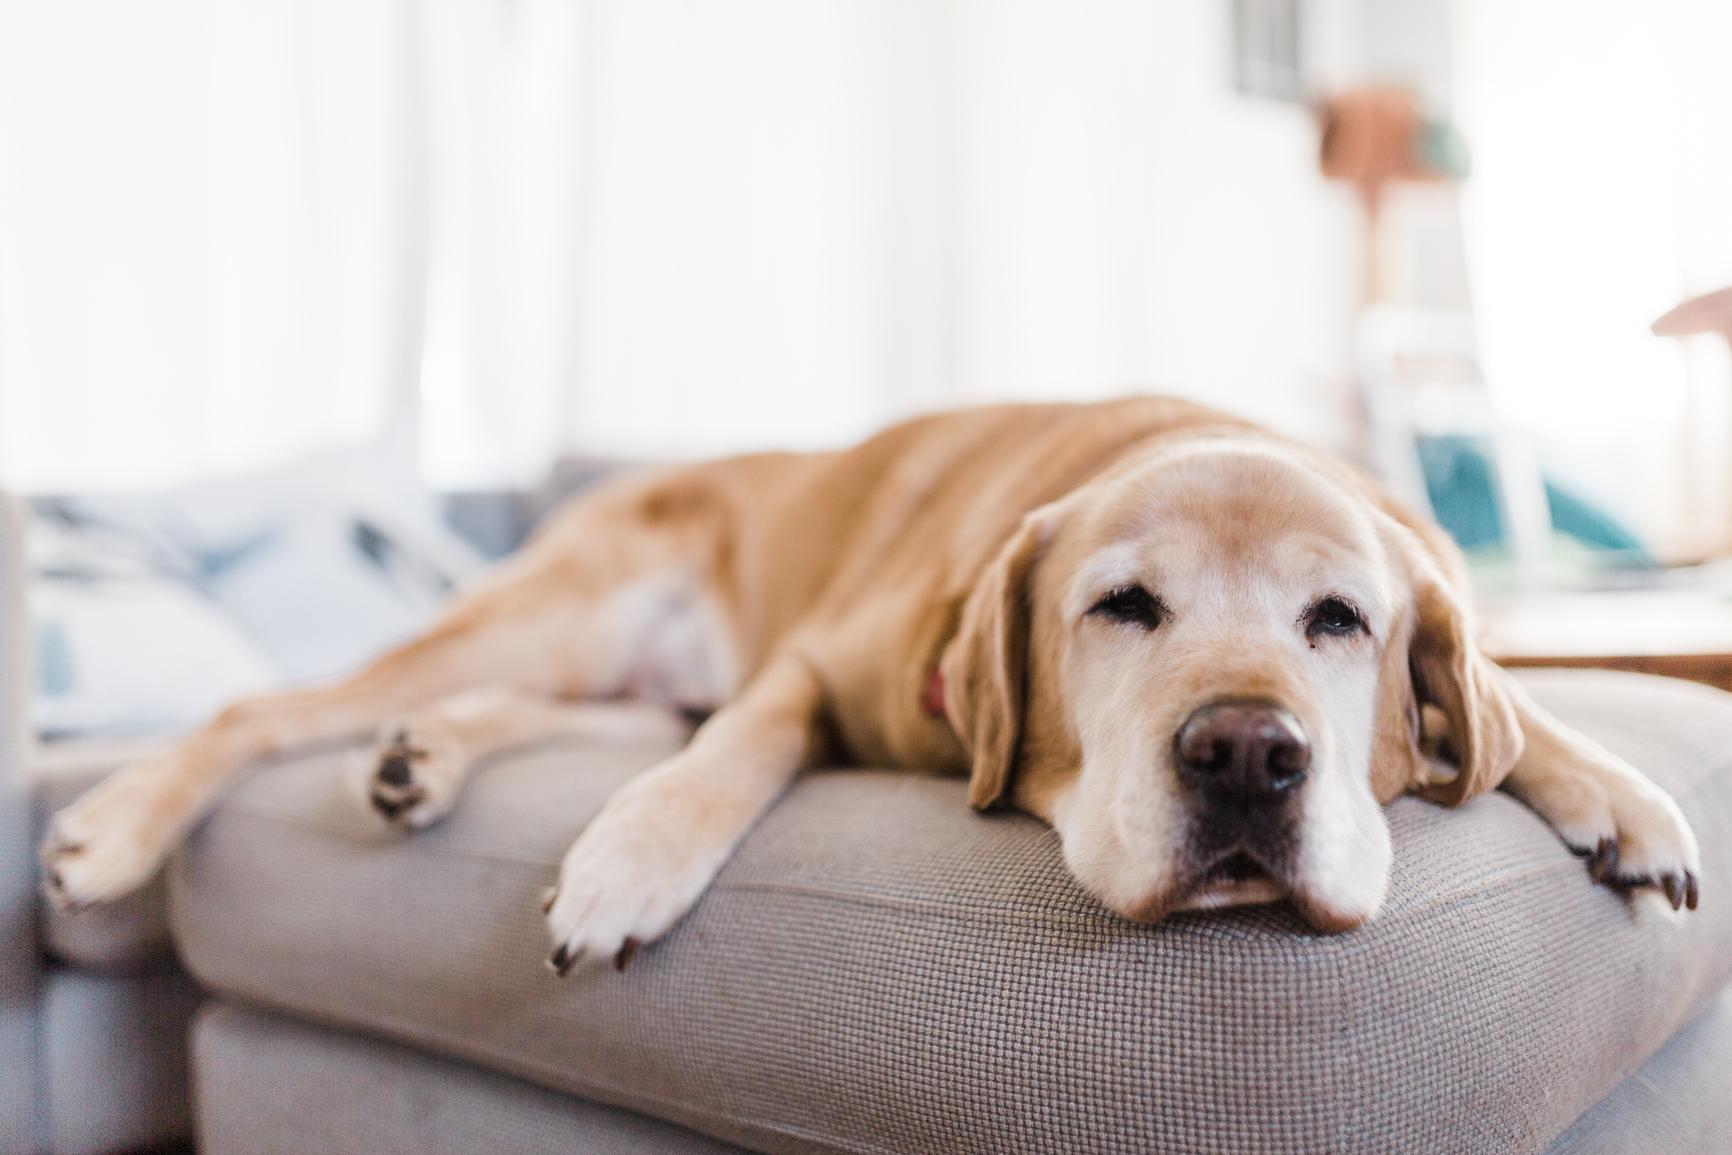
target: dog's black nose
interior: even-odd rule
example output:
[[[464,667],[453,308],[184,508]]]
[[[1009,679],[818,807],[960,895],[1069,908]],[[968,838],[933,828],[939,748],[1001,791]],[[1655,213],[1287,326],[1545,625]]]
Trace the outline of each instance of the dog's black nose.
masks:
[[[1208,793],[1251,798],[1279,794],[1292,789],[1304,779],[1310,765],[1311,747],[1300,724],[1289,712],[1267,701],[1228,700],[1208,704],[1196,710],[1179,730],[1174,744],[1181,774]]]

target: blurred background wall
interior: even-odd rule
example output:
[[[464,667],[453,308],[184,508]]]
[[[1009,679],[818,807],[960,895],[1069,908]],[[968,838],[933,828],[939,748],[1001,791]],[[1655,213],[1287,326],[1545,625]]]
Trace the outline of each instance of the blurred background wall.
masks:
[[[1352,193],[1318,174],[1318,125],[1305,99],[1353,83],[1394,80],[1458,123],[1474,154],[1466,184],[1404,189],[1387,204],[1389,284],[1399,302],[1474,312],[1491,387],[1510,418],[1564,448],[1665,553],[1726,546],[1732,421],[1722,347],[1657,341],[1646,326],[1686,294],[1732,282],[1732,82],[1723,66],[1732,12],[1711,0],[1309,1],[1293,6],[1305,75],[1296,99],[1248,92],[1234,62],[1250,1],[890,0],[365,0],[0,0],[0,483],[29,490],[125,490],[223,478],[344,445],[440,488],[530,481],[563,452],[673,457],[768,445],[833,445],[924,407],[997,398],[1098,396],[1146,387],[1183,392],[1351,450],[1362,435],[1353,334],[1363,295],[1360,212]]]

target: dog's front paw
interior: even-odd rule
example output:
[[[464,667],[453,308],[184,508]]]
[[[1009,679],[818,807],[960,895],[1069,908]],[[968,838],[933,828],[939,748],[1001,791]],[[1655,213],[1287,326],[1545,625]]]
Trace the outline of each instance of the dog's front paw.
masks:
[[[44,894],[60,909],[73,909],[117,899],[143,887],[158,871],[180,827],[158,802],[150,784],[154,777],[149,766],[141,766],[117,772],[51,818],[39,852]]]
[[[553,947],[548,965],[561,976],[585,960],[610,960],[623,971],[639,947],[662,936],[696,903],[727,856],[728,845],[717,846],[681,816],[693,813],[689,808],[663,806],[642,780],[627,785],[613,798],[568,851],[562,863],[557,887],[547,894],[544,906]]]
[[[1592,880],[1614,888],[1629,890],[1651,887],[1663,893],[1673,910],[1698,906],[1700,863],[1696,838],[1672,797],[1642,777],[1619,778],[1594,783],[1599,789],[1585,789],[1582,783],[1571,797],[1553,802],[1560,814],[1547,814],[1573,851],[1586,858]]]
[[[453,809],[470,755],[447,726],[435,718],[408,718],[385,726],[371,758],[366,792],[369,805],[389,823],[407,829],[421,829],[445,817]]]

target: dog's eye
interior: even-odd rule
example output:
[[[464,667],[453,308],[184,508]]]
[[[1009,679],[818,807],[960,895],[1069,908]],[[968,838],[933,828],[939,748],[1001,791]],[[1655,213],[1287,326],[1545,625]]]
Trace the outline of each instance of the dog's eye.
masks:
[[[1342,598],[1331,596],[1322,599],[1312,605],[1307,611],[1304,619],[1307,636],[1313,638],[1321,636],[1342,636],[1365,632],[1365,623],[1358,610]]]
[[[1113,589],[1097,601],[1088,612],[1092,616],[1100,616],[1116,622],[1135,625],[1146,630],[1155,630],[1167,616],[1167,609],[1160,599],[1139,585],[1128,585]]]

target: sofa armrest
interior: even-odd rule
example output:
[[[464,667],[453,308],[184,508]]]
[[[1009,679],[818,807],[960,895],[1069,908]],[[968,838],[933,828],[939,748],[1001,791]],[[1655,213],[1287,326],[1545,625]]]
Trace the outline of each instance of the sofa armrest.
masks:
[[[38,962],[34,916],[35,872],[29,788],[25,776],[30,736],[26,722],[30,698],[29,630],[24,607],[25,562],[23,517],[18,505],[0,492],[0,1069],[8,1073],[0,1082],[0,1151],[36,1150],[38,1083],[36,1038]]]

